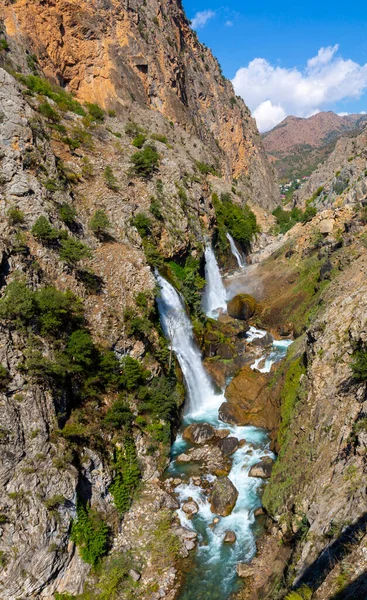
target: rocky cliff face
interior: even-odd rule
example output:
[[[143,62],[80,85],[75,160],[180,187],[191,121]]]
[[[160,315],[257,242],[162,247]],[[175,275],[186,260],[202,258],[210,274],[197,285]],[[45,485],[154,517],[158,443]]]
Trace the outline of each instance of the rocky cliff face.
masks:
[[[26,42],[30,52],[35,54],[46,75],[75,94],[82,101],[97,102],[104,108],[113,109],[120,113],[134,114],[141,107],[149,107],[196,136],[216,155],[217,161],[227,180],[241,178],[248,198],[256,197],[258,205],[269,208],[278,196],[272,173],[265,156],[256,126],[241,98],[235,97],[232,86],[223,76],[219,65],[209,49],[199,43],[185,16],[180,2],[168,0],[145,3],[133,0],[102,2],[66,2],[62,0],[55,3],[36,2],[24,0],[4,7],[4,23],[9,36],[18,43]]]
[[[212,235],[216,217],[211,194],[231,193],[237,205],[252,200],[264,219],[263,207],[272,207],[277,191],[254,124],[241,100],[234,98],[231,85],[222,78],[218,64],[191,31],[178,2],[157,3],[1,2],[0,99],[1,316],[0,375],[1,513],[0,517],[1,597],[10,600],[30,597],[52,599],[56,592],[81,593],[89,573],[97,594],[108,594],[110,580],[123,582],[127,596],[135,577],[135,597],[174,597],[177,557],[185,557],[194,545],[179,528],[177,534],[169,529],[176,501],[160,488],[157,476],[165,468],[170,438],[183,397],[181,375],[171,362],[154,307],[154,267],[166,268],[170,259],[195,265],[195,281],[200,288],[200,259],[204,240]],[[101,580],[91,571],[91,565],[108,550],[114,550]],[[137,480],[137,468],[143,482],[149,482],[127,515]],[[115,360],[127,355],[131,359],[122,376]]]
[[[367,592],[366,563],[366,377],[358,371],[359,356],[365,357],[366,339],[365,273],[367,255],[365,245],[366,228],[364,210],[365,195],[356,193],[365,183],[365,171],[360,168],[351,188],[339,197],[339,205],[326,190],[325,199],[330,198],[330,208],[323,209],[307,224],[296,226],[288,232],[274,255],[252,269],[253,293],[264,301],[263,324],[268,327],[292,322],[297,338],[289,350],[286,362],[274,376],[269,395],[280,402],[280,423],[277,440],[279,455],[262,503],[270,516],[268,531],[252,564],[240,566],[239,572],[246,582],[245,590],[238,596],[245,599],[285,598],[295,600],[310,598],[318,600],[364,599]],[[349,161],[343,156],[352,173],[358,163],[366,163],[363,153]]]

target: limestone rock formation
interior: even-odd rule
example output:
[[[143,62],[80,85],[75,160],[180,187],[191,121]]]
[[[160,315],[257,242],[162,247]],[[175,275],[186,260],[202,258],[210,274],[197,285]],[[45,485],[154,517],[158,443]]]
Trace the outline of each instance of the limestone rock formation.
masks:
[[[30,52],[35,56],[46,75],[76,94],[81,101],[95,102],[104,108],[134,115],[137,108],[147,107],[162,114],[169,121],[200,137],[214,156],[220,150],[218,162],[226,177],[244,178],[244,186],[249,197],[256,198],[257,204],[270,208],[278,196],[274,178],[265,155],[255,123],[243,101],[235,96],[232,85],[223,77],[220,67],[209,49],[202,46],[191,29],[179,1],[153,0],[145,4],[138,0],[98,1],[93,5],[86,0],[78,1],[57,0],[51,7],[40,1],[23,0],[11,5],[2,0],[1,4],[6,31],[11,44],[31,44]]]

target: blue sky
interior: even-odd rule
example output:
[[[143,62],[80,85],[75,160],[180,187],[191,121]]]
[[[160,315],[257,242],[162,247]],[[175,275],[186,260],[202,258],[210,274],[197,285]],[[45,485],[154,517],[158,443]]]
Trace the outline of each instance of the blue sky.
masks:
[[[210,47],[222,66],[225,75],[234,81],[236,92],[243,96],[253,113],[261,130],[269,129],[289,114],[306,117],[320,110],[333,110],[338,113],[367,112],[367,12],[361,0],[348,3],[326,0],[310,0],[306,3],[284,1],[278,4],[265,0],[246,4],[237,0],[229,0],[224,4],[218,0],[183,0],[184,6],[188,18],[192,19],[200,40]]]

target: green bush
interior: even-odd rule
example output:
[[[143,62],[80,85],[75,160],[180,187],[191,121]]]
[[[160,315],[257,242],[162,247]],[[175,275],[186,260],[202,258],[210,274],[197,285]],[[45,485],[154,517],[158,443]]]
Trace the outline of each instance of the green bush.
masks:
[[[40,114],[53,123],[59,123],[60,121],[60,116],[47,101],[38,106],[38,110]]]
[[[163,221],[164,219],[162,212],[162,206],[159,200],[153,197],[152,196],[149,210],[152,215],[159,221]]]
[[[90,249],[84,244],[78,240],[71,238],[69,238],[61,241],[60,259],[65,262],[70,266],[74,266],[81,260],[85,258],[90,258],[92,255]]]
[[[296,223],[301,222],[303,218],[303,214],[301,210],[296,207],[289,211],[283,209],[282,207],[278,206],[272,213],[275,217],[280,229],[280,233],[284,234],[293,227]]]
[[[47,510],[51,511],[51,512],[56,510],[62,505],[65,503],[65,498],[62,494],[57,494],[45,500],[44,503]]]
[[[5,390],[10,378],[9,379],[9,374],[7,369],[1,363],[0,366],[0,390],[3,391]]]
[[[81,371],[84,369],[88,369],[96,363],[97,359],[97,350],[89,332],[85,330],[75,330],[70,336],[66,348],[67,355],[75,366],[75,370]]]
[[[100,561],[103,556],[107,553],[108,547],[108,527],[98,512],[92,509],[80,500],[78,500],[76,509],[77,513],[77,519],[73,522],[71,532],[70,539],[75,542],[78,547],[82,559],[87,563],[95,567]]]
[[[75,221],[76,214],[76,209],[71,205],[67,203],[62,203],[58,208],[58,212],[59,216],[63,223],[69,226],[73,225]]]
[[[60,87],[53,85],[48,81],[36,75],[17,75],[18,79],[25,85],[27,86],[30,91],[48,97],[53,100],[61,110],[70,111],[85,117],[86,114],[81,105],[74,99],[72,95],[68,93]]]
[[[12,225],[23,224],[25,220],[25,216],[23,212],[19,209],[17,207],[13,206],[14,207],[9,208],[7,212],[8,220],[10,225]]]
[[[140,479],[140,471],[136,453],[135,443],[132,437],[128,435],[125,439],[123,449],[115,451],[114,462],[114,467],[117,473],[109,489],[113,497],[115,505],[121,515],[128,510],[131,504],[132,499],[132,495],[138,484]]]
[[[36,307],[34,294],[23,280],[14,280],[6,286],[4,295],[0,300],[0,317],[11,320],[19,320],[24,322],[30,320],[36,313]]]
[[[0,40],[0,50],[5,50],[5,51],[9,50],[9,45],[7,41],[3,38],[1,39]]]
[[[175,286],[182,294],[189,307],[192,314],[201,320],[203,316],[202,310],[201,293],[205,285],[205,279],[202,278],[199,272],[200,268],[200,261],[190,256],[186,260],[183,267],[173,261],[168,262],[171,275],[171,278]]]
[[[107,165],[104,171],[104,180],[107,187],[113,191],[117,192],[118,190],[117,180],[110,165]]]
[[[217,173],[214,167],[206,163],[201,162],[199,161],[195,161],[195,164],[198,171],[202,174],[206,175],[210,174],[217,175]]]
[[[40,216],[36,221],[33,226],[31,230],[32,235],[39,241],[42,243],[47,243],[56,240],[58,237],[59,232],[54,228],[53,228],[48,220],[45,216]]]
[[[86,103],[85,105],[87,109],[89,114],[95,122],[100,123],[104,122],[105,118],[105,114],[104,112],[98,104],[94,103]]]
[[[128,122],[125,127],[125,133],[130,137],[136,137],[139,133],[143,133],[145,132],[144,128],[143,128],[136,123],[134,122]]]
[[[140,149],[143,147],[144,143],[146,140],[147,139],[145,134],[143,133],[138,133],[138,135],[133,139],[132,144],[133,145],[136,147]]]
[[[132,170],[134,174],[138,176],[143,178],[147,178],[155,171],[158,166],[159,162],[159,155],[154,146],[148,144],[144,149],[139,151],[132,155],[131,160],[133,165]]]
[[[144,368],[140,362],[132,357],[128,356],[123,359],[121,364],[122,368],[122,379],[124,387],[128,390],[135,390],[138,386],[146,384],[146,380],[149,376],[150,372]]]
[[[79,324],[83,321],[82,305],[79,299],[70,291],[63,292],[51,286],[47,286],[38,290],[33,293],[34,301],[37,311],[40,330],[41,334],[46,335],[58,335],[60,331],[64,332],[68,330],[70,326],[74,326]]]
[[[161,134],[156,134],[154,133],[150,136],[152,140],[157,141],[158,141],[167,145],[168,143],[167,137],[166,136]]]
[[[240,243],[244,250],[249,251],[251,247],[251,243],[254,237],[259,230],[257,225],[256,216],[247,206],[241,207],[233,203],[230,194],[222,194],[220,200],[216,194],[213,194],[212,199],[216,214],[217,224],[217,245],[223,253],[228,247],[228,242],[225,235],[227,230],[235,240]]]
[[[90,228],[97,237],[101,238],[105,237],[111,225],[109,220],[106,214],[103,210],[99,209],[93,215],[89,223]]]
[[[150,219],[146,213],[142,212],[136,214],[131,220],[131,224],[137,229],[141,237],[144,238],[151,234],[152,228],[152,223]]]
[[[353,361],[351,365],[354,380],[357,382],[363,382],[367,381],[367,348],[363,347],[355,350],[353,354]]]
[[[121,398],[120,398],[114,402],[114,403],[108,410],[103,420],[104,424],[108,426],[111,426],[116,429],[121,429],[126,426],[127,428],[131,425],[133,420],[133,416],[129,407],[127,403]]]

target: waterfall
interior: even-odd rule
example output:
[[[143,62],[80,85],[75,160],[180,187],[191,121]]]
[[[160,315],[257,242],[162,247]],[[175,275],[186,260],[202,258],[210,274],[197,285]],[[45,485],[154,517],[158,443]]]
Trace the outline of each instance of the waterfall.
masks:
[[[246,267],[246,263],[243,257],[239,251],[234,240],[231,235],[227,232],[226,236],[229,241],[232,254],[233,254],[237,261],[238,265],[240,269],[244,269]]]
[[[201,354],[195,342],[191,323],[184,306],[183,300],[173,286],[166,281],[157,271],[155,276],[162,293],[157,298],[157,303],[163,330],[170,343],[171,347],[177,358],[183,373],[187,389],[188,403],[188,411],[191,416],[196,416],[203,412],[204,408],[216,407],[223,398],[216,396],[211,382],[202,364]]]
[[[220,308],[225,312],[227,308],[226,295],[226,291],[222,281],[222,279],[218,264],[213,250],[209,244],[205,250],[205,273],[206,285],[203,303],[204,309],[208,317],[216,317]]]

